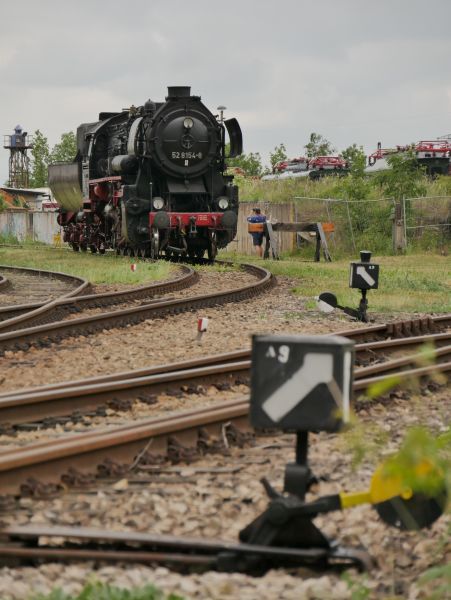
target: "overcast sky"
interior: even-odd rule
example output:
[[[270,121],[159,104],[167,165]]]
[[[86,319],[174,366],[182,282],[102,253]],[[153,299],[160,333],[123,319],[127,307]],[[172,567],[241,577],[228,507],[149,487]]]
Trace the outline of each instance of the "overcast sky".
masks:
[[[355,142],[371,152],[379,140],[387,147],[451,133],[451,0],[319,0],[238,0],[127,0],[0,0],[0,133],[9,135],[19,122],[30,134],[39,128],[54,145],[63,132],[74,130],[80,123],[96,120],[98,113],[143,103],[149,97],[157,101],[164,99],[168,85],[189,85],[211,110],[222,104],[227,106],[226,116],[236,116],[242,125],[245,151],[260,152],[266,164],[271,150],[282,141],[291,156],[302,155],[310,132],[320,132],[340,150]],[[8,170],[8,151],[0,149],[0,182],[6,181]]]

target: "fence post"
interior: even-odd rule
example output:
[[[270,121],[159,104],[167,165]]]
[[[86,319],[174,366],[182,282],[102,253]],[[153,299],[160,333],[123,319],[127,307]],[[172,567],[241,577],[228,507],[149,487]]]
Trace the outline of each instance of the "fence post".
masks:
[[[404,225],[403,212],[403,207],[400,201],[395,201],[394,208],[392,212],[392,222],[393,220],[392,230],[393,250],[396,254],[399,251],[404,251],[406,247],[405,229]]]

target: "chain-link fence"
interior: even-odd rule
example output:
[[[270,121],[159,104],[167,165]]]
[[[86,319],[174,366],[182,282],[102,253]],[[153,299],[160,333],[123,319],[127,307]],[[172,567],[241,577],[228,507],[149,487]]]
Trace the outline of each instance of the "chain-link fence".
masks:
[[[420,250],[425,250],[444,249],[451,244],[451,196],[431,196],[429,197],[404,198],[402,202],[402,219],[404,230],[404,241],[405,247],[417,248]]]
[[[330,235],[329,241],[332,250],[348,253],[354,253],[361,249],[367,248],[379,253],[386,253],[391,251],[392,245],[392,235],[394,208],[394,200],[385,198],[376,200],[351,201],[343,199],[295,197],[295,222],[312,222],[333,223],[334,231]]]

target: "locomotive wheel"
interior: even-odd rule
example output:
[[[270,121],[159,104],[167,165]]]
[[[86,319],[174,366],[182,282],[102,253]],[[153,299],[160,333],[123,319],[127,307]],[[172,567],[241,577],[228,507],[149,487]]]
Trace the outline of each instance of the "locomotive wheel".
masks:
[[[90,250],[92,254],[95,254],[97,251],[97,246],[95,244],[91,244],[90,246]]]
[[[72,248],[74,252],[78,252],[79,251],[79,247],[78,244],[73,243],[72,246]]]
[[[103,255],[104,253],[105,255],[105,247],[101,246],[100,248],[99,246],[99,253]]]
[[[119,250],[120,255],[122,256],[126,256],[126,251],[127,249],[123,247],[122,246]]]
[[[82,252],[86,252],[88,248],[87,245],[88,244],[82,244],[80,245],[80,249]]]
[[[195,251],[195,257],[199,259],[202,259],[204,257],[205,251],[204,249],[199,249]]]

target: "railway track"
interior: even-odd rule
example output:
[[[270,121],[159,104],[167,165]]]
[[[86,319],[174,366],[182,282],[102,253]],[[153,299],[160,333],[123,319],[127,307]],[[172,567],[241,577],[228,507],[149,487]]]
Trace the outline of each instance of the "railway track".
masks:
[[[134,300],[150,298],[154,296],[190,287],[198,281],[198,275],[190,266],[180,265],[181,274],[166,281],[144,285],[130,289],[96,294],[82,295],[72,298],[59,298],[50,303],[39,303],[17,306],[11,306],[0,308],[0,332],[16,331],[34,325],[48,323],[62,319],[72,313],[80,312],[86,309],[110,306]]]
[[[256,278],[255,282],[230,290],[217,292],[178,299],[157,300],[140,306],[117,311],[113,311],[74,319],[67,321],[61,321],[29,326],[31,322],[42,319],[46,321],[50,319],[58,318],[58,307],[56,302],[53,306],[46,305],[36,310],[41,312],[30,313],[0,324],[0,353],[10,350],[27,350],[32,344],[39,345],[48,345],[53,342],[57,342],[66,337],[80,335],[89,335],[110,328],[119,328],[131,324],[135,324],[144,320],[192,310],[219,305],[231,302],[236,302],[251,298],[267,289],[273,285],[274,279],[270,272],[259,266],[243,264],[242,269]],[[62,306],[77,306],[78,299],[73,302],[63,302]],[[95,306],[96,298],[91,297],[88,302]]]
[[[201,383],[203,385],[215,382],[222,378],[227,382],[237,378],[248,378],[251,364],[250,349],[237,351],[153,367],[70,382],[63,382],[31,389],[0,393],[0,424],[7,424],[7,430],[12,425],[37,422],[49,422],[49,419],[77,414],[81,411],[92,411],[107,405],[114,398],[115,406],[122,402],[125,406],[139,396],[158,394],[170,387],[180,389]],[[433,356],[437,362],[445,363],[451,359],[451,332],[407,338],[363,343],[355,345],[357,362],[367,363],[368,358],[380,360],[380,354],[386,355],[404,350],[415,350],[425,344],[432,344],[437,346]],[[409,369],[416,365],[422,357],[414,354],[406,356],[387,362],[380,362],[355,370],[355,380],[372,378],[392,372]]]
[[[105,465],[131,465],[141,453],[151,444],[152,453],[166,458],[171,455],[175,438],[178,449],[187,446],[202,451],[226,438],[230,430],[235,437],[238,431],[249,431],[248,417],[249,401],[247,395],[239,398],[184,412],[144,419],[136,424],[115,426],[104,430],[69,435],[28,445],[23,448],[5,449],[0,456],[0,488],[5,493],[25,493],[31,495],[42,493],[42,483],[58,484],[61,478],[66,482],[75,481],[73,473],[92,472],[93,466],[105,470]],[[0,402],[2,414],[15,418],[33,419],[52,411],[60,414],[72,410],[74,406],[87,408],[104,401],[113,394],[116,398],[123,394],[134,397],[139,393],[154,393],[178,383],[187,386],[196,381],[208,381],[215,377],[232,378],[249,374],[250,360],[235,360],[244,356],[244,351],[195,361],[184,365],[166,365],[150,374],[129,377],[125,380],[119,375],[114,382],[96,381],[93,377],[88,385],[61,387],[23,394],[17,393],[9,398],[1,397]],[[451,371],[451,344],[436,349],[433,358],[438,362],[428,366],[417,366],[423,354],[399,358],[355,370],[354,391],[361,394],[375,383],[392,381],[395,372],[397,385],[412,379],[419,380],[440,373],[448,376]],[[367,352],[376,346],[366,343],[356,347],[358,353]],[[384,345],[377,341],[378,351],[391,347],[388,340]],[[399,340],[395,340],[395,347],[399,348]],[[23,411],[23,416],[17,417],[18,411]]]
[[[91,284],[85,279],[63,273],[33,269],[0,265],[1,276],[0,281],[0,294],[5,293],[6,298],[2,298],[2,303],[9,301],[12,305],[6,305],[0,306],[0,328],[3,321],[19,314],[23,314],[33,310],[37,307],[43,307],[49,305],[58,300],[62,302],[89,290]],[[24,299],[36,301],[22,303]]]

